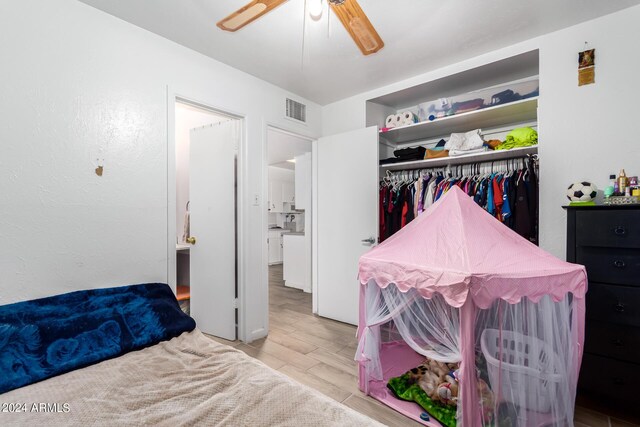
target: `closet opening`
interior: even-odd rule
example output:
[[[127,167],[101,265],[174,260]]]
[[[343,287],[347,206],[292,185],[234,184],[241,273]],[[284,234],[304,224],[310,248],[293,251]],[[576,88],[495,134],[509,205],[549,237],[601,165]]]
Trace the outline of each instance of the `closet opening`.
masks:
[[[267,183],[268,193],[266,206],[267,210],[267,219],[269,310],[272,325],[277,327],[278,321],[302,314],[312,316],[311,253],[311,196],[312,140],[308,138],[273,127],[267,127]]]
[[[193,317],[203,332],[231,340],[236,340],[238,323],[237,303],[238,291],[238,240],[237,236],[238,198],[238,150],[241,140],[242,120],[197,103],[176,97],[175,102],[175,259],[175,273],[176,293],[181,309]]]

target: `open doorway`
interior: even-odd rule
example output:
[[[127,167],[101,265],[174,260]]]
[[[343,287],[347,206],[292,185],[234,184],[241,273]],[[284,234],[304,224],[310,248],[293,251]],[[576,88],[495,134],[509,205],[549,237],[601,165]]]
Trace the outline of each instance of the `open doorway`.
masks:
[[[277,319],[278,315],[289,310],[312,314],[311,259],[311,163],[312,140],[270,126],[267,131],[268,199],[267,207],[268,213],[268,272],[271,317]]]
[[[236,339],[238,318],[236,309],[238,292],[237,275],[237,225],[238,151],[241,135],[241,120],[185,100],[175,99],[176,229],[175,235],[176,251],[176,292],[181,308],[194,318],[203,332],[231,340]]]

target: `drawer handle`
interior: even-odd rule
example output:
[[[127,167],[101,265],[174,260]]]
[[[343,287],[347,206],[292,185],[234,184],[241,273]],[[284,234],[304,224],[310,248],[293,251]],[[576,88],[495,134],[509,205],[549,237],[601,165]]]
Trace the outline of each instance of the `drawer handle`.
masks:
[[[622,260],[615,260],[614,263],[613,263],[616,268],[624,268],[626,267],[626,263]]]
[[[618,339],[614,339],[612,342],[613,345],[617,347],[622,347],[623,345],[623,344],[622,340]]]
[[[623,304],[619,303],[617,303],[614,307],[614,311],[618,312],[619,313],[623,313],[625,310],[625,306]]]
[[[614,233],[619,236],[622,236],[626,234],[626,230],[625,228],[621,226],[616,226],[614,230]]]

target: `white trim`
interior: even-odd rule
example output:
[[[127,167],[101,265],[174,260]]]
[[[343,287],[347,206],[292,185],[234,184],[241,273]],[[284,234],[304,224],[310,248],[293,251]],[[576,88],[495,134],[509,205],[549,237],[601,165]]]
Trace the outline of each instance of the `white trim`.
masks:
[[[238,290],[238,323],[237,334],[239,340],[246,341],[246,337],[250,335],[245,331],[246,325],[245,317],[246,313],[245,299],[246,289],[245,276],[246,278],[245,243],[244,221],[247,208],[243,202],[247,184],[246,169],[247,153],[248,149],[246,116],[240,113],[230,111],[223,108],[216,107],[214,102],[202,101],[196,97],[185,95],[167,84],[166,91],[167,119],[167,282],[173,291],[176,292],[176,154],[175,127],[175,106],[176,102],[187,104],[216,114],[240,121],[240,146],[238,150],[237,195],[237,252],[238,270],[237,274]]]
[[[263,135],[262,150],[263,154],[262,165],[262,178],[263,182],[260,206],[266,206],[265,202],[268,198],[268,131],[270,130],[309,141],[311,142],[313,147],[317,141],[314,137],[286,129],[279,125],[265,121],[263,124]],[[266,336],[269,330],[269,295],[268,288],[269,284],[268,279],[268,247],[267,243],[268,235],[268,209],[263,209],[262,221],[261,228],[262,232],[261,259],[262,280],[261,289],[267,289],[266,293],[267,297],[265,301],[267,307],[264,320],[265,330],[253,331],[256,333],[264,333],[259,338]],[[314,264],[313,247],[315,238],[312,233],[312,283],[313,278]],[[313,165],[312,168],[312,199],[314,195],[313,191]],[[312,230],[314,226],[313,218],[314,214],[312,202]],[[312,285],[312,301],[315,299]],[[315,158],[312,150],[312,165]]]
[[[312,210],[312,313],[317,314],[318,310],[317,285],[318,285],[318,203],[318,144],[318,140],[314,140],[312,143],[312,184],[312,196],[311,200]]]

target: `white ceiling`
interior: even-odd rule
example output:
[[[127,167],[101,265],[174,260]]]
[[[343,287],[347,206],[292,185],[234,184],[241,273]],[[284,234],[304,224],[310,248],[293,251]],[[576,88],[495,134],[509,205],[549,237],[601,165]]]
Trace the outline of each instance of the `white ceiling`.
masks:
[[[287,161],[299,155],[312,151],[311,141],[294,135],[271,128],[269,128],[267,134],[267,141],[268,165],[292,170],[295,169],[295,164]]]
[[[304,0],[289,1],[234,34],[216,28],[216,22],[246,4],[250,0],[79,0],[115,16],[323,105],[453,63],[638,4],[640,0],[397,0],[358,0],[361,6],[385,42],[385,47],[377,53],[364,58],[333,13],[327,25],[327,10],[318,23],[307,18],[304,52],[302,47]]]

